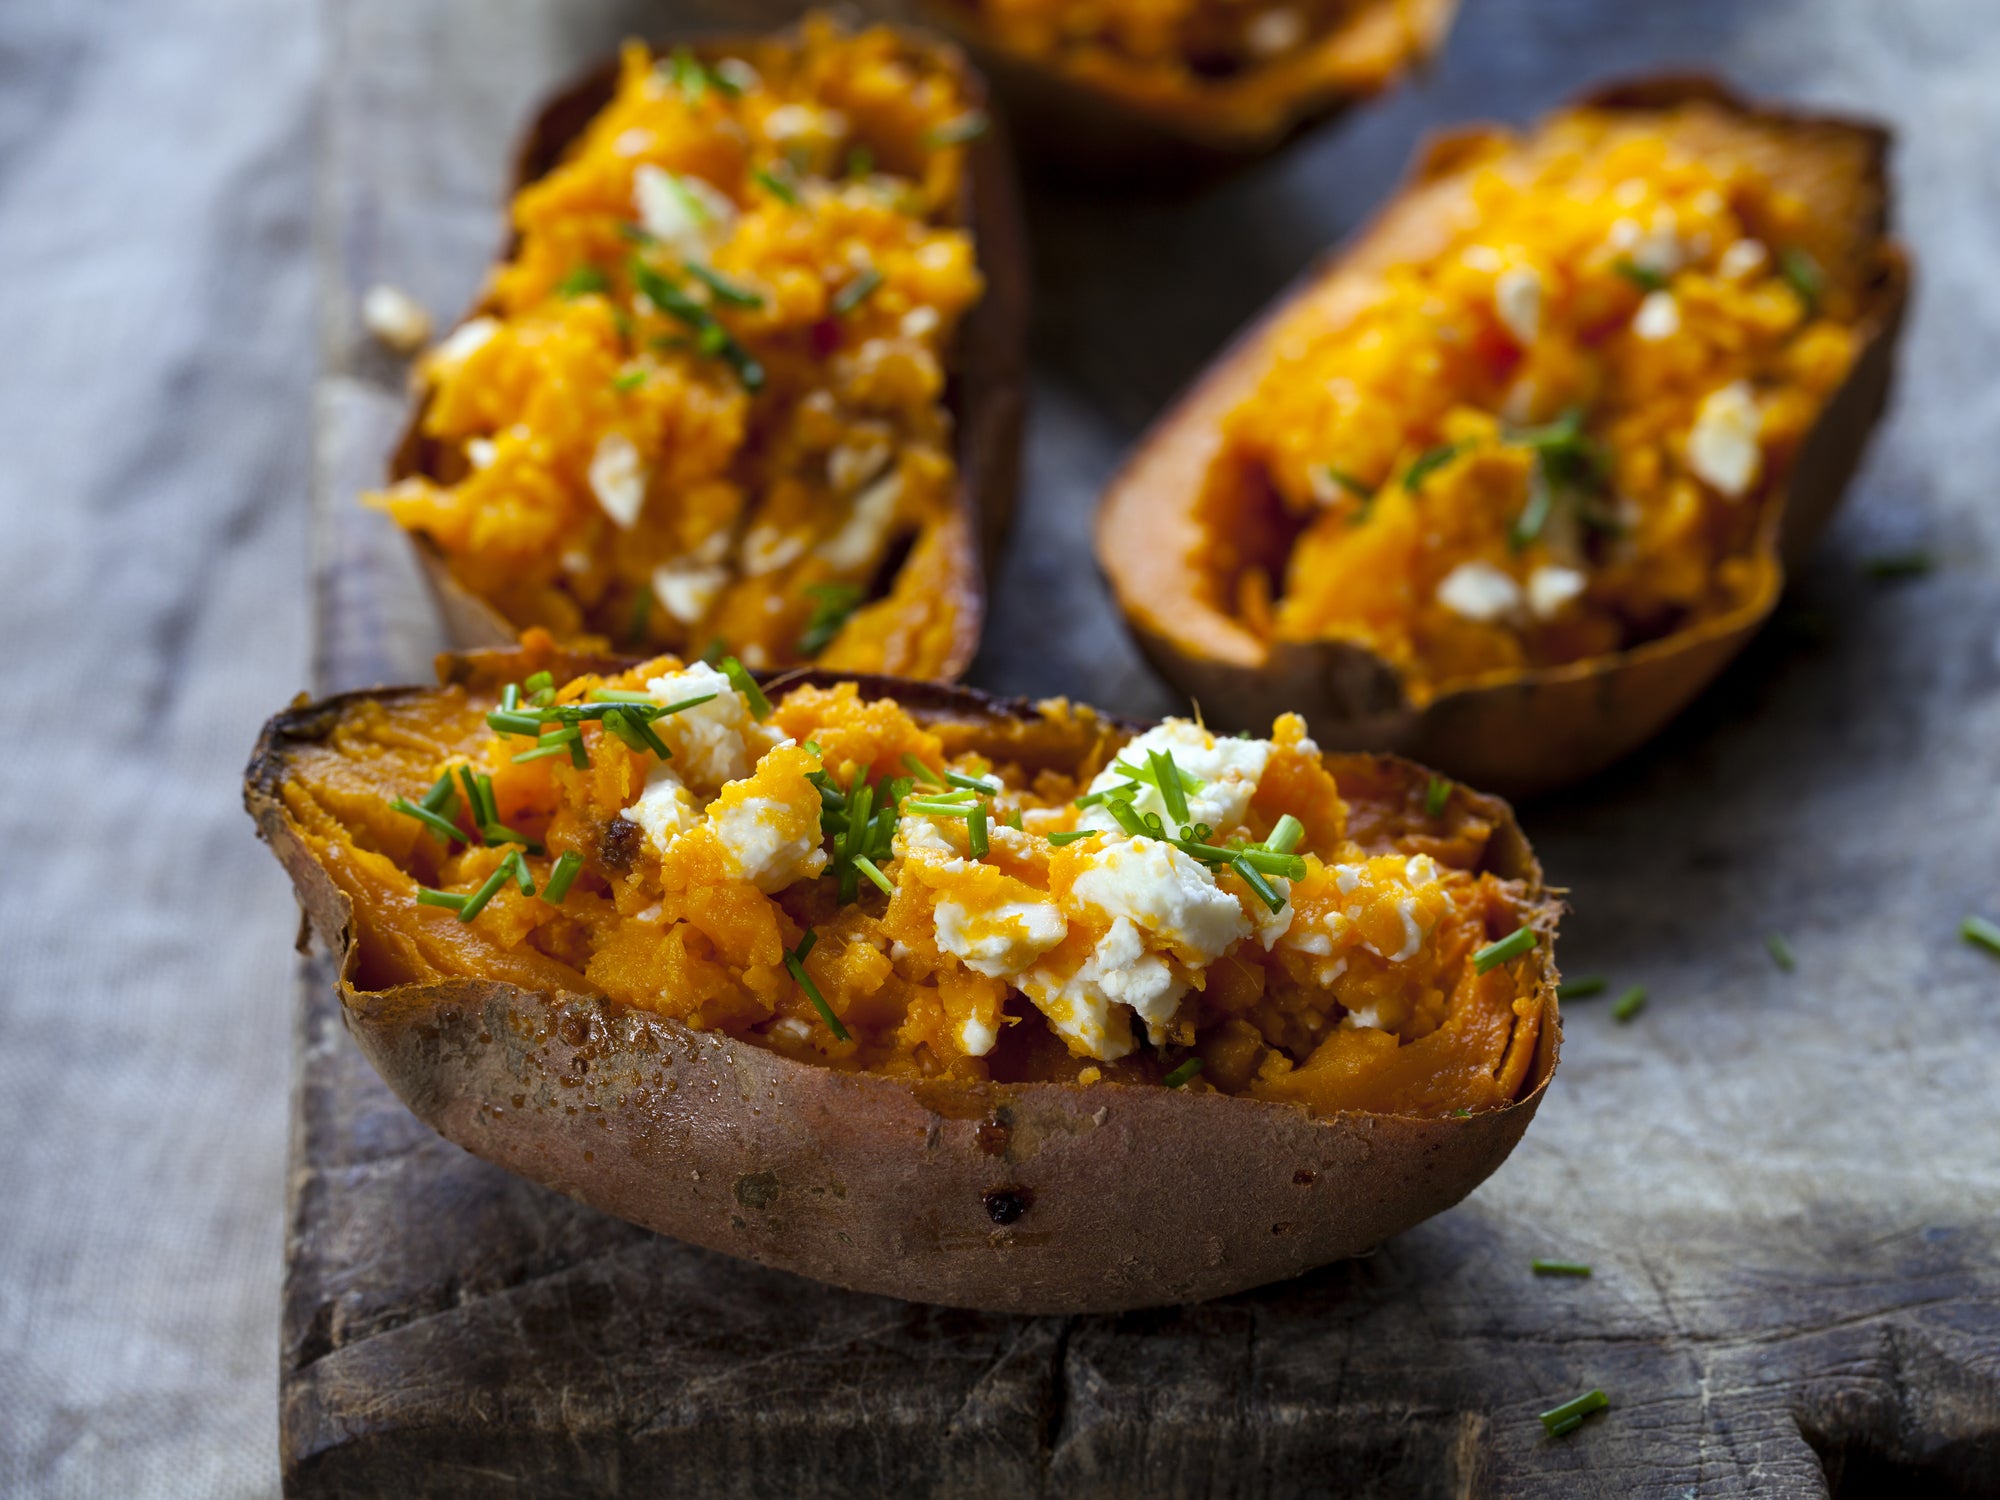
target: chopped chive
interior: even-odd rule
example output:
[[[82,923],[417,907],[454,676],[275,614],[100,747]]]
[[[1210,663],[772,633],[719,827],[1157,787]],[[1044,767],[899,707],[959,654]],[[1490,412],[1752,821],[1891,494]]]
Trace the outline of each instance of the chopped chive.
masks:
[[[864,590],[857,585],[837,583],[808,585],[804,592],[816,602],[807,624],[796,644],[800,655],[815,656],[825,649],[844,627],[864,598]]]
[[[754,718],[761,720],[769,717],[773,710],[772,705],[749,672],[735,656],[725,657],[720,667],[733,688],[744,698],[751,709]]]
[[[1205,1061],[1198,1055],[1187,1059],[1166,1074],[1162,1081],[1165,1087],[1177,1089],[1192,1081],[1202,1070]]]
[[[635,257],[631,265],[631,273],[638,290],[663,314],[671,317],[694,330],[703,353],[724,359],[735,371],[745,388],[754,394],[765,384],[765,370],[716,319],[713,313],[695,301],[646,262]]]
[[[633,222],[622,222],[617,227],[617,231],[621,237],[631,243],[641,245],[649,245],[657,243],[657,237],[640,224]]]
[[[1522,511],[1508,527],[1509,550],[1518,554],[1535,541],[1543,531],[1554,504],[1554,488],[1551,484],[1545,455],[1538,455],[1530,470],[1528,499]]]
[[[865,178],[873,174],[875,167],[875,158],[873,152],[864,146],[857,146],[850,151],[846,163],[846,175],[852,178]]]
[[[992,795],[999,789],[991,781],[958,773],[947,768],[942,773],[945,782],[952,787],[979,795]]]
[[[486,722],[497,733],[504,735],[536,736],[540,734],[542,720],[530,714],[497,710],[486,714]]]
[[[1601,976],[1587,976],[1559,984],[1556,991],[1558,999],[1580,999],[1593,997],[1602,993],[1608,988],[1608,980]]]
[[[881,870],[866,855],[858,855],[853,857],[852,863],[868,880],[886,894],[893,895],[896,887]]]
[[[970,111],[925,131],[922,140],[924,145],[932,148],[966,144],[978,139],[988,131],[991,123],[982,112]]]
[[[808,928],[797,949],[784,955],[785,966],[834,1035],[841,1042],[850,1042],[852,1037],[835,1014],[814,982],[804,968],[803,960],[816,940],[816,934]]]
[[[1282,912],[1286,903],[1286,898],[1279,895],[1276,891],[1244,856],[1240,854],[1229,863],[1234,872],[1249,885],[1258,898],[1274,913]]]
[[[603,270],[595,266],[585,265],[572,270],[559,281],[555,289],[558,296],[568,301],[587,295],[607,293],[610,288],[609,278]]]
[[[649,722],[659,718],[671,716],[714,700],[718,696],[713,691],[664,705],[652,705],[644,710],[644,716]]]
[[[1054,832],[1046,835],[1047,840],[1052,846],[1060,847],[1082,839],[1094,836],[1100,830],[1071,830]]]
[[[1265,848],[1278,854],[1292,854],[1303,838],[1305,830],[1301,821],[1291,814],[1287,813],[1281,816],[1264,843]]]
[[[687,272],[707,286],[716,299],[726,305],[749,310],[761,309],[766,305],[764,297],[759,293],[743,286],[699,262],[690,261],[685,264]]]
[[[609,729],[613,719],[628,727],[632,737],[627,742],[652,753],[662,760],[672,759],[672,751],[658,736],[650,721],[650,716],[634,712],[622,706],[607,712],[604,722]],[[628,737],[616,730],[622,740]]]
[[[681,92],[690,105],[699,103],[706,91],[708,79],[705,71],[686,47],[677,48],[668,66],[670,79],[674,87]]]
[[[903,811],[935,818],[968,818],[978,804],[974,802],[955,803],[932,799],[910,798],[903,803]]]
[[[1649,293],[1665,289],[1669,284],[1668,278],[1656,270],[1641,265],[1627,257],[1621,257],[1614,264],[1613,268],[1616,273],[1638,288]]]
[[[437,780],[421,800],[420,804],[426,811],[442,815],[447,807],[453,802],[457,795],[452,773],[447,769]]]
[[[1003,820],[1004,825],[1020,833],[1025,831],[1022,811],[1019,807],[1007,812]]]
[[[1786,938],[1780,933],[1773,931],[1765,937],[1765,945],[1771,957],[1778,968],[1787,973],[1795,971],[1796,965],[1796,957]]]
[[[1611,1013],[1614,1019],[1621,1023],[1629,1022],[1644,1009],[1648,996],[1644,986],[1632,986],[1611,1005]]]
[[[638,689],[620,689],[594,688],[588,692],[588,699],[593,702],[650,704],[653,700],[650,692]]]
[[[510,713],[516,710],[520,696],[520,685],[510,682],[503,688],[500,705],[502,710]]]
[[[1906,551],[1879,554],[1866,559],[1864,566],[1869,575],[1878,579],[1894,579],[1919,576],[1929,573],[1937,565],[1931,553],[1918,548]]]
[[[468,898],[464,895],[429,888],[419,887],[417,901],[418,905],[440,907],[456,911],[461,910]]]
[[[1413,497],[1421,495],[1423,484],[1432,473],[1448,464],[1459,455],[1459,445],[1455,443],[1446,443],[1429,449],[1414,461],[1404,475],[1403,486]]]
[[[512,843],[520,844],[527,852],[539,854],[543,851],[539,844],[520,833],[496,821],[489,823],[482,827],[482,836],[489,845]]]
[[[987,804],[981,802],[973,805],[968,815],[968,831],[970,852],[974,859],[983,859],[989,852],[988,811]]]
[[[574,748],[578,741],[564,740],[559,742],[540,746],[535,749],[519,753],[511,757],[511,763],[519,765],[559,756],[566,756],[575,761]]]
[[[1782,252],[1778,260],[1781,276],[1799,298],[1809,318],[1817,314],[1825,285],[1824,273],[1816,259],[1803,249],[1792,247]]]
[[[1443,778],[1432,777],[1427,784],[1425,799],[1426,814],[1433,819],[1439,817],[1445,809],[1449,801],[1453,786],[1452,782]]]
[[[1186,824],[1191,817],[1177,766],[1170,752],[1149,751],[1148,762],[1166,810],[1176,826]]]
[[[712,638],[704,647],[698,659],[704,664],[713,666],[728,654],[728,644],[725,638],[719,635]]]
[[[522,687],[531,699],[542,693],[552,693],[554,689],[554,681],[551,673],[545,670],[539,671],[527,678]]]
[[[512,866],[512,872],[522,894],[528,896],[535,895],[535,887],[526,861],[517,850],[508,855],[507,860]]]
[[[1538,939],[1533,928],[1521,927],[1511,934],[1477,951],[1473,956],[1475,972],[1480,975],[1534,948]]]
[[[467,836],[453,823],[422,805],[410,803],[407,799],[397,797],[390,803],[392,810],[415,819],[423,824],[449,845],[454,842],[469,843]]]
[[[1470,1118],[1473,1112],[1469,1107],[1457,1107],[1452,1112],[1452,1118]]]
[[[497,811],[491,800],[490,778],[482,774],[476,776],[468,765],[458,768],[472,822],[484,832],[487,825],[497,823]]]
[[[1329,464],[1321,466],[1321,472],[1325,474],[1331,482],[1366,505],[1375,499],[1376,490],[1351,472],[1337,466]]]
[[[1185,851],[1197,857],[1217,862],[1233,862],[1239,860],[1263,874],[1280,876],[1292,880],[1303,879],[1306,873],[1303,860],[1299,857],[1253,846],[1226,849],[1183,838],[1174,842]]]
[[[942,787],[946,784],[941,778],[939,773],[932,770],[913,753],[905,753],[901,758],[901,763],[925,784]]]
[[[1536,1259],[1531,1262],[1531,1270],[1537,1275],[1567,1276],[1574,1277],[1589,1277],[1594,1273],[1589,1265],[1575,1262],[1555,1260]]]
[[[651,612],[654,601],[653,591],[649,585],[641,584],[635,593],[626,631],[626,641],[635,643],[645,641],[649,631]]]
[[[511,875],[510,862],[512,855],[489,874],[485,881],[457,910],[458,921],[470,924],[506,884]]]
[[[540,899],[551,905],[561,905],[583,865],[581,857],[573,852],[565,852],[557,860],[540,892]]]
[[[725,58],[707,69],[708,83],[729,98],[740,98],[749,89],[757,85],[760,79],[753,66],[737,58]]]
[[[830,305],[832,313],[836,316],[845,316],[852,312],[876,292],[883,283],[884,278],[877,268],[870,266],[858,276],[844,285],[832,299]]]
[[[1960,926],[1960,935],[1967,942],[2000,955],[2000,925],[1982,916],[1976,914],[1965,917]]]
[[[611,389],[620,394],[630,393],[646,383],[650,373],[644,368],[640,367],[618,373],[611,381]]]
[[[1607,1408],[1610,1404],[1604,1391],[1600,1389],[1593,1390],[1540,1414],[1540,1421],[1550,1436],[1562,1436],[1580,1426],[1584,1417]]]
[[[752,174],[753,179],[773,196],[790,206],[796,207],[800,205],[800,200],[794,188],[768,168],[758,168]]]

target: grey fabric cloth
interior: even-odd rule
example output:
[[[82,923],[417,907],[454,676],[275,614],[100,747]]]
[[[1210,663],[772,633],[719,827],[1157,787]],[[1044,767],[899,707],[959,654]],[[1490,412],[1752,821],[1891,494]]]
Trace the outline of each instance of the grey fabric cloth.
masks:
[[[286,885],[252,838],[234,787],[260,719],[303,685],[309,409],[315,346],[308,247],[317,38],[310,0],[164,0],[148,5],[12,0],[0,12],[0,635],[12,652],[10,730],[0,740],[0,1133],[0,1495],[247,1496],[277,1491],[275,1374],[295,916]]]

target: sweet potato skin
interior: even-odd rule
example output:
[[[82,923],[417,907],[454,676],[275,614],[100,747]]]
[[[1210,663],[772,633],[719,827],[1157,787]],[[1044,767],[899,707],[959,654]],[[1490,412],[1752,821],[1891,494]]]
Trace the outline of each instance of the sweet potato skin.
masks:
[[[470,979],[363,993],[352,984],[357,955],[352,908],[308,850],[279,798],[289,748],[325,738],[343,713],[367,699],[425,691],[404,689],[335,698],[282,713],[267,725],[246,775],[246,805],[293,881],[313,927],[339,957],[347,1028],[393,1090],[432,1127],[474,1154],[657,1232],[850,1288],[960,1306],[1029,1313],[1107,1311],[1201,1300],[1290,1276],[1362,1250],[1454,1204],[1499,1166],[1531,1120],[1556,1066],[1561,1036],[1550,942],[1538,945],[1532,1006],[1516,1041],[1534,1051],[1518,1101],[1501,1109],[1441,1121],[1359,1113],[1317,1118],[1300,1107],[1195,1090],[1097,1085],[927,1083],[825,1069],[583,994],[550,994]],[[985,726],[1025,755],[1056,751],[1106,724],[933,684],[860,679],[865,694],[893,694],[911,711]],[[1528,921],[1551,936],[1559,907],[1504,803],[1476,797],[1477,811],[1496,820],[1488,865],[1525,885]],[[442,678],[483,685],[539,668],[593,670],[603,661],[494,652],[440,659]],[[1377,757],[1369,770],[1421,778],[1419,768]]]
[[[1151,100],[1073,77],[1004,50],[978,21],[948,0],[919,0],[918,13],[964,45],[990,79],[1023,148],[1046,173],[1079,183],[1185,185],[1226,175],[1276,151],[1298,137],[1394,85],[1410,69],[1420,67],[1442,47],[1456,17],[1459,0],[1377,0],[1372,21],[1407,29],[1408,57],[1369,68],[1336,83],[1326,80],[1295,88],[1264,83],[1227,102]]]
[[[958,491],[954,517],[943,533],[958,627],[941,678],[953,681],[969,666],[980,641],[988,582],[1006,535],[1017,495],[1026,400],[1029,305],[1028,254],[1010,148],[1004,131],[997,129],[969,144],[962,218],[974,233],[986,289],[959,328],[948,399],[954,419]],[[609,58],[549,97],[536,112],[514,150],[507,197],[550,172],[614,94],[619,63]],[[510,646],[520,633],[497,609],[455,579],[441,551],[427,536],[406,532],[433,595],[452,647],[467,650]],[[440,477],[442,453],[422,430],[429,397],[418,398],[387,465],[390,483],[419,475]],[[654,49],[662,56],[680,44],[709,62],[769,39],[704,35],[665,39]],[[916,34],[913,38],[961,76],[968,99],[985,101],[987,82],[955,49]],[[460,323],[494,310],[484,296],[461,317]],[[516,240],[509,230],[497,258],[511,256]]]
[[[1231,728],[1256,722],[1278,704],[1303,713],[1322,744],[1338,748],[1394,751],[1509,796],[1527,796],[1572,783],[1612,763],[1651,739],[1732,661],[1775,608],[1787,572],[1798,565],[1837,507],[1886,408],[1912,271],[1904,247],[1887,238],[1886,132],[1874,125],[1748,103],[1711,79],[1674,74],[1614,85],[1577,100],[1578,107],[1644,111],[1701,101],[1797,135],[1803,150],[1819,134],[1860,142],[1869,156],[1880,199],[1864,211],[1879,242],[1861,348],[1848,377],[1817,419],[1769,516],[1757,550],[1766,564],[1756,590],[1743,606],[1632,650],[1465,685],[1414,705],[1392,666],[1356,644],[1338,641],[1265,644],[1213,609],[1185,597],[1166,558],[1186,555],[1201,542],[1191,515],[1193,488],[1220,448],[1219,420],[1256,385],[1266,337],[1300,297],[1424,251],[1460,193],[1464,164],[1483,158],[1498,132],[1473,127],[1434,140],[1403,187],[1361,235],[1321,260],[1237,339],[1141,441],[1105,493],[1096,527],[1099,560],[1133,636],[1160,673]]]

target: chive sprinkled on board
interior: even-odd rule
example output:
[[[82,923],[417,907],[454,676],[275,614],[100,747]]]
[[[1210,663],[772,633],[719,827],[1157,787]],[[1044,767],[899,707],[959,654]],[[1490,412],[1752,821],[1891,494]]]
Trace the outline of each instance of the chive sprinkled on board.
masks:
[[[761,721],[770,716],[773,710],[772,705],[751,674],[735,656],[724,657],[720,668],[734,690],[742,696],[752,711],[753,717]]]
[[[1606,1393],[1601,1389],[1595,1389],[1540,1414],[1540,1420],[1546,1431],[1552,1437],[1564,1436],[1580,1427],[1585,1417],[1608,1408],[1610,1404]]]
[[[838,1041],[851,1042],[851,1035],[834,1012],[804,967],[804,959],[817,941],[817,934],[811,929],[806,929],[796,949],[784,953],[784,965]]]
[[[1670,284],[1668,278],[1658,271],[1639,264],[1628,257],[1621,257],[1614,264],[1613,269],[1620,276],[1640,289],[1648,293],[1663,290]]]
[[[1203,1070],[1204,1062],[1200,1056],[1194,1056],[1187,1059],[1166,1074],[1162,1081],[1167,1088],[1180,1088],[1192,1080]]]
[[[1534,1274],[1542,1276],[1590,1277],[1593,1273],[1589,1265],[1576,1262],[1558,1260],[1536,1259],[1531,1262],[1531,1269]]]
[[[580,856],[573,852],[565,852],[558,858],[540,892],[540,899],[551,905],[561,905],[582,868],[583,862]]]
[[[1781,933],[1773,931],[1765,936],[1765,946],[1773,961],[1780,970],[1789,973],[1796,969],[1796,957],[1788,941]]]
[[[1445,778],[1431,777],[1427,785],[1425,799],[1426,815],[1433,819],[1440,816],[1446,808],[1453,788],[1453,783]]]
[[[1586,999],[1602,994],[1608,987],[1608,980],[1602,976],[1585,976],[1559,984],[1556,991],[1558,999]]]
[[[830,309],[835,316],[846,316],[864,303],[882,286],[884,278],[878,268],[870,266],[846,284],[831,298]]]
[[[1631,1021],[1644,1009],[1648,999],[1648,993],[1644,986],[1635,985],[1624,992],[1611,1006],[1611,1014],[1616,1021],[1623,1023]]]
[[[1477,951],[1473,956],[1475,972],[1481,975],[1527,952],[1536,946],[1537,936],[1533,928],[1521,927],[1511,934]]]
[[[1960,935],[1967,942],[2000,956],[2000,925],[1982,916],[1975,914],[1964,917],[1960,927]]]
[[[1902,551],[1877,554],[1866,559],[1864,566],[1869,575],[1877,579],[1890,580],[1926,575],[1935,568],[1936,562],[1933,554],[1921,549],[1910,549]]]

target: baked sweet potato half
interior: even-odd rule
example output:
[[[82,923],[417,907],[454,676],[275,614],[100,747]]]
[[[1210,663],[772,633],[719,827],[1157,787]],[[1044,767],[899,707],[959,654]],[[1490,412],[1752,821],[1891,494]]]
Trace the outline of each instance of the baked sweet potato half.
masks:
[[[418,364],[418,408],[392,463],[390,488],[370,498],[410,533],[458,645],[500,645],[537,626],[583,648],[729,652],[768,668],[805,662],[947,680],[962,671],[976,648],[984,608],[984,558],[998,546],[1014,496],[1024,395],[1025,263],[1009,162],[987,124],[983,83],[953,48],[886,26],[853,33],[813,18],[786,35],[693,42],[656,54],[637,44],[545,105],[518,152],[509,241],[475,310]]]
[[[1522,135],[1477,128],[1435,142],[1386,211],[1247,332],[1147,434],[1107,491],[1098,520],[1098,556],[1130,627],[1160,670],[1225,724],[1253,724],[1279,704],[1302,713],[1325,743],[1406,753],[1480,785],[1519,795],[1583,777],[1646,741],[1722,670],[1774,608],[1785,578],[1837,503],[1884,408],[1909,279],[1904,253],[1887,235],[1886,135],[1871,125],[1749,104],[1709,82],[1671,78],[1609,89]]]
[[[1396,82],[1442,47],[1456,13],[1458,0],[1170,0],[1088,0],[920,0],[920,13],[967,44],[1007,104],[1010,124],[1028,149],[1059,174],[1105,178],[1181,179],[1246,163]]]
[[[1264,739],[1223,739],[1186,720],[1143,729],[1064,702],[1010,703],[936,684],[800,672],[755,685],[741,667],[569,657],[536,631],[518,649],[442,659],[443,687],[352,694],[284,712],[268,724],[247,772],[246,802],[321,936],[337,953],[347,1026],[388,1084],[430,1125],[474,1153],[645,1227],[840,1285],[948,1304],[1027,1311],[1105,1310],[1203,1299],[1353,1254],[1453,1204],[1497,1167],[1530,1121],[1558,1059],[1554,901],[1507,807],[1387,756],[1323,755],[1289,716]]]

